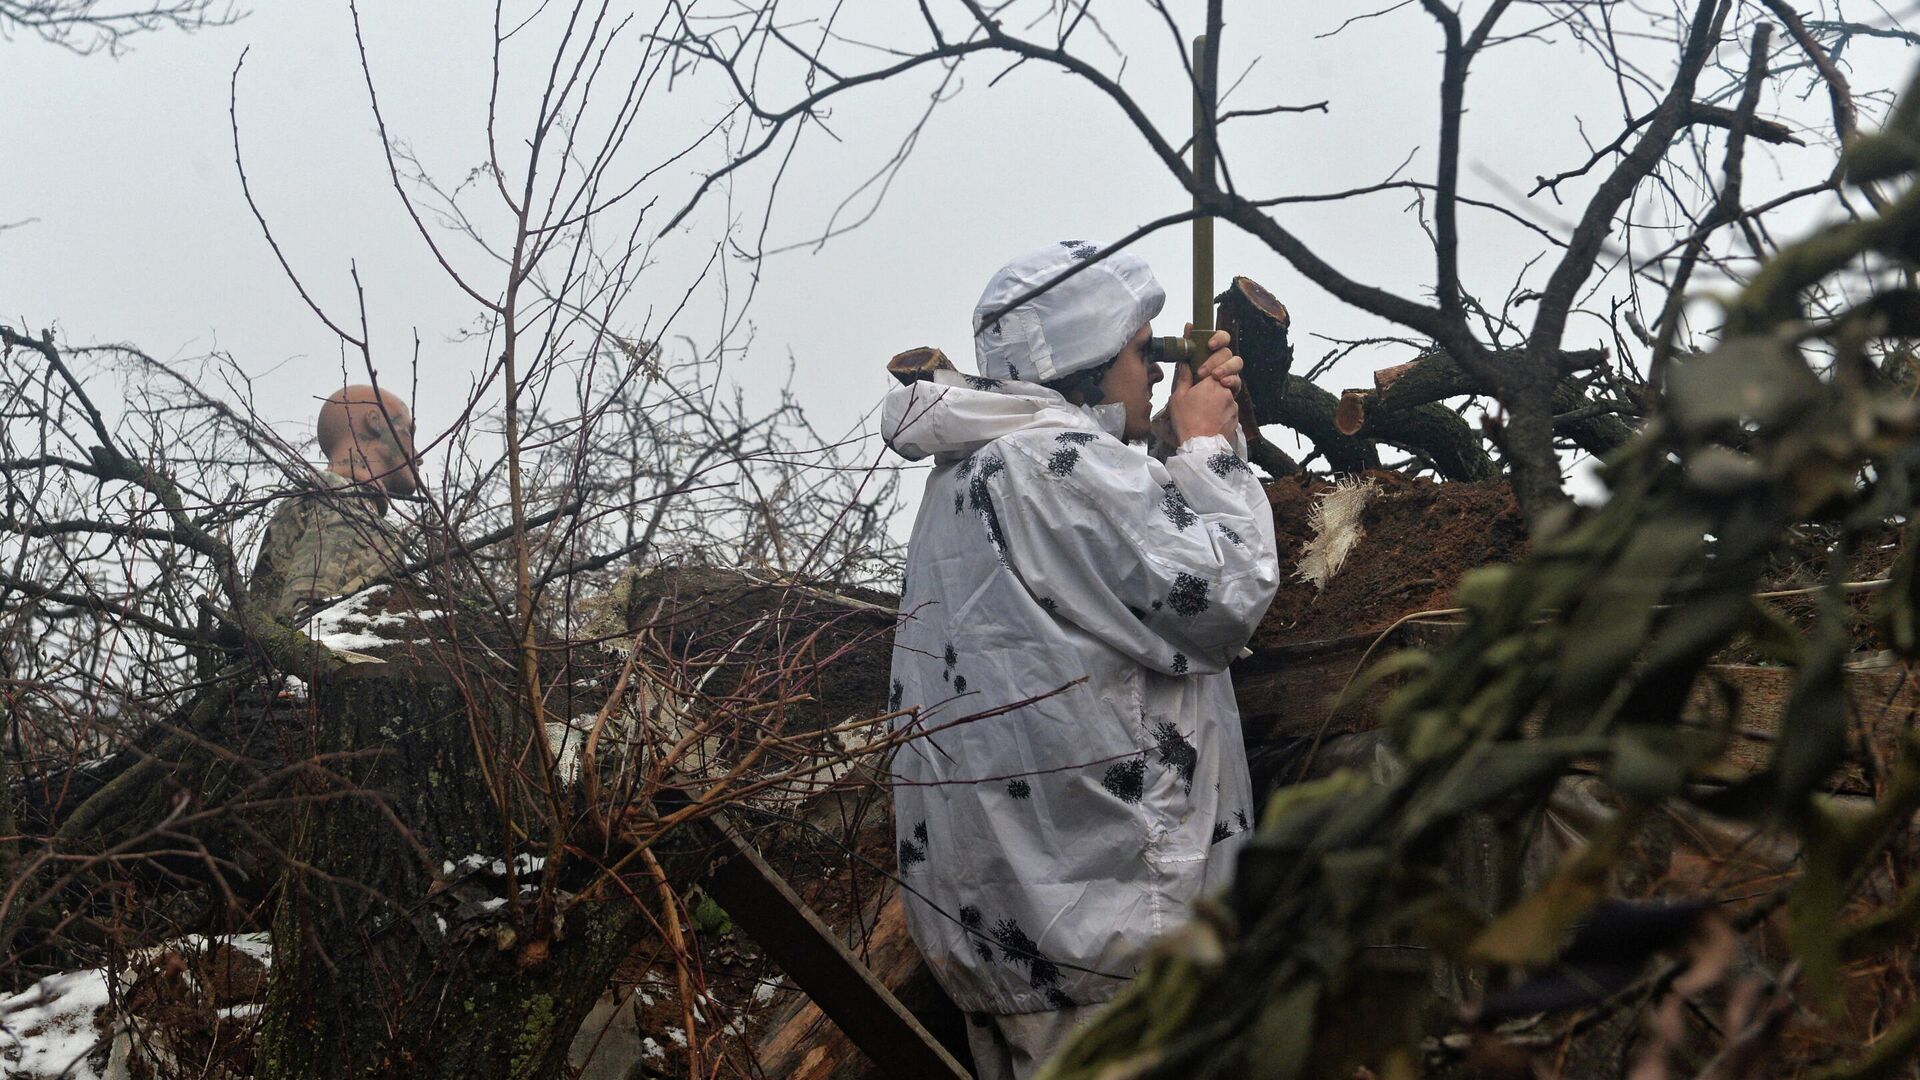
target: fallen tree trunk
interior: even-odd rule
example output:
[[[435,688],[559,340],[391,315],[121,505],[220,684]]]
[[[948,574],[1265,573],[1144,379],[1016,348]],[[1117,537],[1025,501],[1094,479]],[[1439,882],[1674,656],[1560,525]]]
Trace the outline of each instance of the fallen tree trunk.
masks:
[[[474,692],[476,672],[392,661],[365,665],[318,684],[309,777],[273,931],[274,963],[257,1053],[259,1080],[323,1077],[544,1078],[560,1075],[572,1038],[623,957],[649,929],[645,914],[614,880],[591,886],[591,866],[579,865],[558,881],[541,881],[543,866],[512,854],[516,832],[543,834],[538,818],[503,779],[530,733],[516,729],[513,709]]]

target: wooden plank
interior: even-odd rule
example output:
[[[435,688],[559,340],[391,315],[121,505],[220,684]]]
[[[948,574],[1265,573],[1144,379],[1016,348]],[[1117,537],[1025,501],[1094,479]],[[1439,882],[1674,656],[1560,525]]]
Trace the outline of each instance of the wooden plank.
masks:
[[[964,1053],[966,1021],[938,985],[909,934],[902,893],[890,884],[865,913],[867,929],[860,942],[860,953],[868,969],[957,1055]],[[797,1080],[877,1080],[890,1075],[873,1066],[833,1024],[815,1001],[796,994],[773,1014],[755,1049],[758,1063],[766,1076]]]
[[[717,856],[700,884],[756,942],[885,1075],[948,1080],[969,1080],[970,1074],[937,1041],[731,825],[724,814],[715,814],[707,820]]]

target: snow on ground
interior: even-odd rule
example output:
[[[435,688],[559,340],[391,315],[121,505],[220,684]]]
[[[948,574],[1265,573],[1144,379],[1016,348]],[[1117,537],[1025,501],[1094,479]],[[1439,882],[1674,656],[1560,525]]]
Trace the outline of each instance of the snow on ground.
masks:
[[[7,1080],[131,1080],[138,1070],[128,1068],[134,1041],[111,1002],[107,971],[95,969],[51,975],[18,994],[0,997],[0,1078]],[[569,1059],[586,1080],[627,1076],[635,1058],[658,1062],[668,1055],[662,1042],[640,1029],[631,1005],[654,1003],[654,996],[636,987],[631,994],[616,989],[603,996],[576,1037]],[[166,949],[195,954],[220,942],[264,963],[270,962],[268,934],[212,938],[189,935],[134,954],[122,984]],[[256,1019],[262,1007],[258,1002],[241,1002],[218,1010],[222,1017]],[[657,1033],[673,1046],[685,1049],[689,1037],[677,1026]],[[505,866],[476,854],[452,866]],[[529,872],[538,868],[539,859],[522,855],[515,860]],[[742,1022],[734,1019],[726,1027],[736,1037],[745,1030]],[[154,1031],[147,1030],[142,1042],[152,1053]],[[655,975],[647,979],[665,985]],[[719,1004],[708,997],[710,1008]]]
[[[124,1028],[109,1011],[110,995],[106,969],[91,969],[48,976],[16,995],[0,997],[0,1075],[12,1080],[120,1080],[127,1076]],[[134,966],[166,949],[200,952],[215,943],[225,943],[244,954],[266,964],[270,949],[267,933],[211,938],[191,934],[132,956]],[[257,1005],[240,1005],[235,1010],[258,1009]]]
[[[94,1017],[110,1003],[106,972],[98,969],[50,975],[18,994],[0,999],[0,1073],[17,1080],[64,1077],[74,1080],[102,1080],[106,1055]]]
[[[781,988],[782,978],[777,978],[760,980],[756,985],[752,993],[752,999],[755,1005],[764,1007],[770,1003]]]

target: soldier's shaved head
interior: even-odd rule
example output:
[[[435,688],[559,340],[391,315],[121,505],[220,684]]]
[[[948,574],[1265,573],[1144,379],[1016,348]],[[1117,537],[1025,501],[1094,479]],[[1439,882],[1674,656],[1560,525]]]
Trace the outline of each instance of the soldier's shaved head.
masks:
[[[332,473],[360,482],[375,481],[387,492],[404,496],[416,490],[418,479],[415,467],[414,420],[405,403],[396,394],[365,385],[352,385],[333,393],[322,406],[318,420],[318,438]]]

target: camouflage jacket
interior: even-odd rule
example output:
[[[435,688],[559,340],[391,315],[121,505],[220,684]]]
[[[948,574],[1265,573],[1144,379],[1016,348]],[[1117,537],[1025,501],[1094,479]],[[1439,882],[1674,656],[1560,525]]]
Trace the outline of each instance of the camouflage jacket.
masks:
[[[272,619],[288,625],[325,599],[351,594],[399,565],[397,541],[382,517],[382,503],[370,493],[358,490],[350,480],[329,472],[320,475],[328,491],[303,493],[284,500],[269,522],[248,588],[249,597]]]

